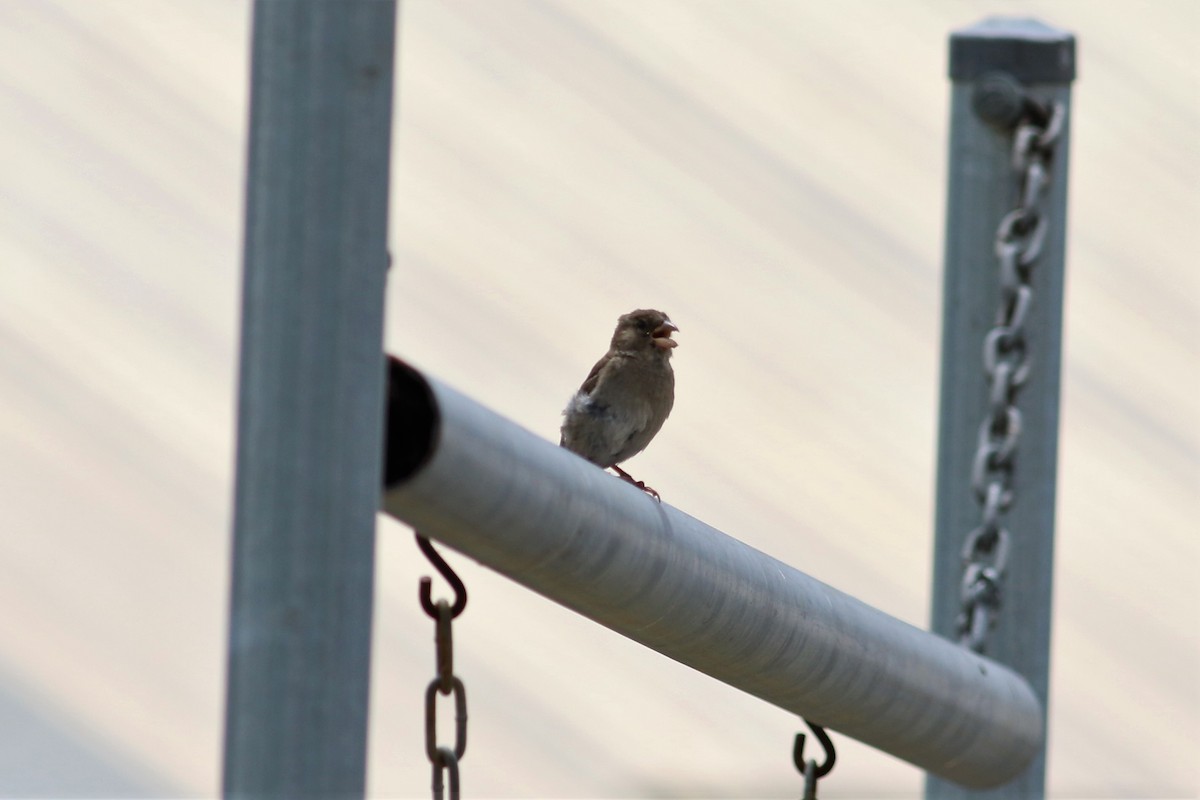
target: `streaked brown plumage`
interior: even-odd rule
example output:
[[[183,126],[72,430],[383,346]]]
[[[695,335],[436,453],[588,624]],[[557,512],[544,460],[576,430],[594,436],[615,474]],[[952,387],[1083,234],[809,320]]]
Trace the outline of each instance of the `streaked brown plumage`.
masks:
[[[560,444],[602,468],[613,468],[619,476],[656,497],[658,493],[630,476],[616,465],[643,451],[658,432],[674,406],[674,376],[670,361],[672,349],[677,345],[670,335],[679,330],[664,312],[640,308],[620,317],[608,351],[595,365],[564,411]]]

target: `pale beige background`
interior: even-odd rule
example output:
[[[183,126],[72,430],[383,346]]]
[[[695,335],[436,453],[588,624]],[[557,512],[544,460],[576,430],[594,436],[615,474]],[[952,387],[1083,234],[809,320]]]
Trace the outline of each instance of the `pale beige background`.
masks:
[[[1188,0],[1037,2],[795,2],[414,0],[402,9],[388,346],[546,438],[556,438],[559,409],[602,350],[617,314],[645,304],[666,308],[681,327],[676,411],[653,447],[629,465],[673,503],[828,582],[919,626],[927,620],[947,108],[946,32],[990,13],[1030,14],[1078,32],[1081,47],[1072,150],[1069,268],[1049,775],[1053,797],[1194,797],[1200,794],[1200,591],[1197,587],[1200,192],[1200,5]],[[213,796],[218,786],[227,589],[249,7],[233,0],[3,0],[0,12],[0,796]],[[468,797],[791,797],[800,791],[788,757],[797,720],[594,626],[459,558],[473,598],[458,627],[458,668],[470,688],[471,740],[463,774]],[[419,701],[433,666],[431,625],[416,608],[417,555],[401,525],[381,522],[370,776],[373,797],[426,796]],[[839,737],[839,767],[822,785],[822,797],[916,797],[917,770]]]

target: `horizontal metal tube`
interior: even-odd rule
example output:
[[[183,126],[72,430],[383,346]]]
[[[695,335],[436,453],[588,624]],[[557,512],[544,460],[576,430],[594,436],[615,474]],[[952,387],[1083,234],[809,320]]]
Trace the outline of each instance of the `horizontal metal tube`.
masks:
[[[658,652],[782,708],[882,750],[940,776],[970,787],[995,786],[1018,774],[1040,746],[1043,720],[1039,703],[1026,681],[1005,667],[875,609],[661,502],[509,421],[459,393],[395,360],[391,363],[384,512],[523,585]]]

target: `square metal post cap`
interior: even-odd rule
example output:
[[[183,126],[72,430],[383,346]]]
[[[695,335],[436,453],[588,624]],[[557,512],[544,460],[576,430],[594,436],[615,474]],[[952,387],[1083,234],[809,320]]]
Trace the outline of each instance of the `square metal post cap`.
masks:
[[[990,17],[950,34],[949,76],[954,81],[971,81],[988,72],[1006,72],[1022,83],[1069,83],[1075,79],[1075,36],[1070,32],[1049,26],[1035,19],[998,17]]]

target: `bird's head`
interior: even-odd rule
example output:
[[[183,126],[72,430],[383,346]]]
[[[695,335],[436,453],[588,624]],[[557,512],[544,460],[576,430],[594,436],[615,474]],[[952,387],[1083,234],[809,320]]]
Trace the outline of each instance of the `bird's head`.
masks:
[[[664,356],[669,356],[671,349],[677,346],[677,342],[671,338],[672,333],[679,330],[664,312],[648,309],[640,309],[620,316],[612,341],[612,347],[621,350],[647,350],[660,353]]]

